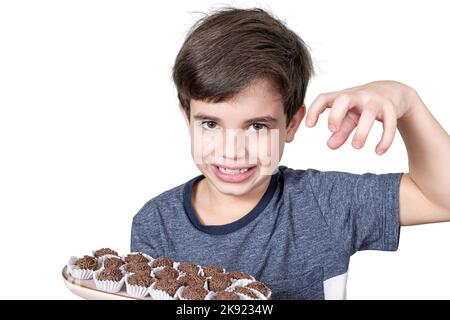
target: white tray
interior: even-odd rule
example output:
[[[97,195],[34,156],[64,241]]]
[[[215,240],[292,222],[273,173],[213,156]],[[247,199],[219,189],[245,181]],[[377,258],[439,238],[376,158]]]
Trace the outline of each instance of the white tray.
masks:
[[[119,293],[110,293],[98,290],[95,285],[93,280],[81,280],[73,278],[69,273],[66,265],[62,271],[62,276],[65,283],[67,287],[70,291],[76,295],[85,299],[92,300],[152,300],[150,296],[140,298],[129,296],[126,291],[125,284]]]

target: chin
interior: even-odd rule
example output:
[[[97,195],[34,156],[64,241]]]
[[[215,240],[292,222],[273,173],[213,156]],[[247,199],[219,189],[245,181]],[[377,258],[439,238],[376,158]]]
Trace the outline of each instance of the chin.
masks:
[[[248,185],[225,185],[221,182],[213,181],[210,178],[210,183],[214,185],[218,191],[225,195],[242,196],[243,196],[251,192],[254,187],[254,184]]]

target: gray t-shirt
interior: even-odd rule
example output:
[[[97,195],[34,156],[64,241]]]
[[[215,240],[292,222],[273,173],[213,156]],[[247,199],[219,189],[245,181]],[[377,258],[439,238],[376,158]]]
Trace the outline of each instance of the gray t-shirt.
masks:
[[[397,251],[400,231],[398,216],[399,210],[399,186],[402,173],[375,174],[371,173],[359,174],[330,171],[319,171],[314,169],[300,170],[279,166],[272,176],[268,189],[254,209],[242,218],[232,223],[219,226],[205,226],[200,223],[192,205],[192,186],[205,176],[200,175],[183,184],[171,189],[148,201],[133,219],[131,235],[131,251],[140,251],[155,257],[166,256],[178,261],[188,261],[200,264],[215,264],[229,271],[243,271],[266,283],[272,290],[272,299],[345,299],[345,289],[350,256],[360,250]]]

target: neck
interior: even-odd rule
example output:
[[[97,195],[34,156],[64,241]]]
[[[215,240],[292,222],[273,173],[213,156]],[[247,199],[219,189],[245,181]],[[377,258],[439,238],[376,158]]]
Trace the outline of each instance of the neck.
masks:
[[[206,225],[220,225],[227,224],[240,219],[253,209],[261,199],[267,189],[271,179],[271,176],[267,176],[261,183],[247,194],[239,196],[224,194],[215,188],[207,179],[203,179],[194,187],[193,198],[193,202],[196,209],[199,220]]]

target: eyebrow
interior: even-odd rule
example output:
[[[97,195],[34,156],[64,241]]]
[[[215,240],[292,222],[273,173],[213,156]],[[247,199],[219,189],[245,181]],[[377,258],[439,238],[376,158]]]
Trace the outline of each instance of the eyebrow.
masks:
[[[279,121],[278,120],[270,115],[264,115],[262,116],[261,116],[245,120],[244,123],[247,124],[256,123],[260,123],[264,122],[267,123],[276,123]],[[202,113],[197,113],[199,114],[193,115],[194,120],[208,120],[216,122],[220,122],[221,120],[220,118]]]

